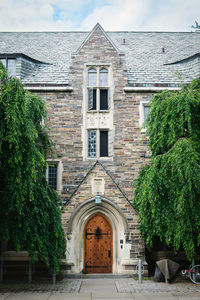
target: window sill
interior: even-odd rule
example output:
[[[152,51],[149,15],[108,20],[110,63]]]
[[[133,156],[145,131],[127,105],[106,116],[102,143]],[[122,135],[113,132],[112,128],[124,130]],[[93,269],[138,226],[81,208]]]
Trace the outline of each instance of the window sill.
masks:
[[[87,86],[87,89],[98,89],[96,88],[103,89],[108,89],[111,87],[108,85],[102,85],[104,86],[98,85],[94,85],[96,86]]]
[[[110,157],[87,157],[86,160],[91,161],[102,161],[100,162],[105,161],[113,161],[113,157],[109,156]]]
[[[109,113],[110,111],[110,109],[106,110],[87,110],[87,113]]]

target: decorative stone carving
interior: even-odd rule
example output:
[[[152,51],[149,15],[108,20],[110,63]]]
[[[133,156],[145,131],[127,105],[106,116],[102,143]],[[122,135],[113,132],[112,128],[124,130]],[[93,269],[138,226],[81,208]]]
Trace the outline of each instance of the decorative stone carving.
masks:
[[[92,195],[96,195],[98,193],[102,195],[104,194],[104,179],[102,178],[93,178],[93,179],[91,183],[92,191]]]

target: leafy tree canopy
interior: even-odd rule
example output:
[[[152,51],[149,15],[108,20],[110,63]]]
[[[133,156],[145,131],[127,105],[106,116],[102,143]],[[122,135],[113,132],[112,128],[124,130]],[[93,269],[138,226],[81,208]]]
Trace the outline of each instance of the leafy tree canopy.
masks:
[[[9,78],[4,67],[0,63],[0,208],[0,234],[1,240],[12,240],[15,249],[18,250],[26,249],[33,260],[42,259],[50,269],[58,268],[60,259],[65,255],[65,240],[61,220],[60,200],[57,194],[48,184],[45,177],[46,163],[46,156],[51,147],[51,142],[48,137],[47,131],[42,122],[46,115],[45,105],[39,97],[31,94],[24,90],[22,83],[17,78]]]
[[[200,244],[200,78],[193,81],[189,86],[184,86],[181,90],[174,92],[165,91],[154,96],[151,102],[151,109],[146,124],[149,136],[149,146],[152,153],[152,158],[150,164],[141,169],[136,185],[135,196],[133,203],[137,209],[140,217],[140,229],[146,240],[147,247],[151,248],[156,237],[166,241],[167,245],[173,247],[175,251],[183,248],[189,260],[192,260],[196,253],[197,248]]]

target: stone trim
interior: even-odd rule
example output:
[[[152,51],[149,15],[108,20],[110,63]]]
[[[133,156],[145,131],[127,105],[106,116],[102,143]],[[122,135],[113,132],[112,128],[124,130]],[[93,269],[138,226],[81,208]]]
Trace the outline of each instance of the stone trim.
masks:
[[[92,161],[99,159],[113,160],[113,148],[114,130],[113,117],[114,107],[113,100],[114,88],[112,64],[110,63],[98,63],[93,64],[88,62],[89,63],[84,64],[83,77],[83,99],[82,112],[83,116],[82,135],[82,143],[83,141],[82,153],[84,161],[89,160],[87,161],[94,160]],[[100,157],[100,143],[99,130],[108,130],[108,157]],[[88,156],[88,130],[92,130],[97,130],[96,143],[96,156],[92,157]],[[96,110],[88,110],[88,91],[91,87],[91,89],[96,89]],[[100,110],[100,89],[104,89],[108,90],[108,110]],[[88,73],[90,68],[94,68],[96,71],[96,86],[89,86],[88,79]],[[107,85],[103,86],[100,85],[100,72],[101,68],[107,69],[108,73],[108,80]]]
[[[95,31],[98,29],[100,29],[105,37],[110,43],[118,54],[120,54],[121,53],[114,43],[113,42],[106,33],[102,27],[98,22],[86,38],[81,45],[77,50],[77,51],[72,54],[77,55],[87,42]]]
[[[88,172],[77,187],[72,194],[69,199],[69,201],[67,201],[65,205],[69,203],[69,202],[73,197],[81,185],[87,177],[95,167],[98,164],[100,164],[103,169],[106,173],[111,179],[112,181],[119,190],[124,197],[131,206],[135,209],[131,203],[126,195],[115,181],[111,175],[106,169],[101,162],[97,160],[95,163]]]
[[[80,210],[86,205],[90,203],[95,202],[95,197],[94,197],[90,199],[86,201],[85,201],[78,206],[73,212],[69,220],[68,226],[68,230],[67,234],[68,236],[72,234],[72,225],[74,218],[78,212]],[[102,197],[102,202],[108,203],[109,204],[117,210],[121,216],[124,222],[126,230],[125,229],[126,234],[126,238],[128,241],[129,235],[129,229],[127,220],[124,215],[121,209],[112,201],[106,198]]]
[[[124,92],[157,92],[167,90],[174,91],[179,90],[182,88],[180,87],[125,87],[123,88]]]
[[[119,210],[114,206],[112,200],[111,202],[107,199],[103,198],[102,205],[96,205],[93,197],[83,203],[79,205],[77,210],[73,217],[71,231],[73,232],[68,232],[67,237],[67,250],[69,253],[67,256],[67,263],[74,263],[74,268],[70,271],[74,273],[79,273],[83,270],[84,264],[84,231],[85,225],[91,216],[97,213],[101,213],[107,217],[110,222],[112,226],[113,234],[113,256],[112,273],[115,274],[133,273],[135,268],[132,264],[132,258],[130,257],[131,245],[129,241],[129,237],[127,233],[127,224],[126,220]],[[126,265],[131,266],[131,271],[127,269]],[[123,243],[121,244],[122,239]],[[123,247],[120,246],[123,244]]]
[[[73,87],[69,87],[57,86],[32,86],[32,87],[30,86],[26,86],[24,87],[26,90],[33,91],[50,92],[71,92],[73,91]]]

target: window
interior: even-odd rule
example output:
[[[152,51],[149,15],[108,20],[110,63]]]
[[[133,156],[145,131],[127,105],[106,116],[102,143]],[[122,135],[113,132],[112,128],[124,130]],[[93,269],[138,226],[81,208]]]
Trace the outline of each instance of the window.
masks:
[[[46,177],[49,184],[54,190],[61,191],[62,187],[62,162],[60,160],[50,161],[51,160],[47,161]]]
[[[150,107],[149,101],[142,101],[139,106],[140,116],[139,123],[140,127],[143,127],[145,120],[146,121],[148,113],[149,113]],[[146,128],[143,128],[142,131],[143,132],[147,131],[146,130]]]
[[[108,131],[104,131],[100,130],[100,157],[107,157],[108,155]]]
[[[100,89],[100,110],[108,110],[108,89]]]
[[[106,62],[101,64],[85,64],[83,71],[83,111],[82,109],[83,115],[82,133],[83,149],[82,154],[84,160],[95,160],[99,159],[101,160],[112,161],[113,159],[114,130],[113,121],[113,97],[114,89],[113,74],[112,65]]]
[[[100,110],[108,110],[110,105],[109,104],[110,100],[108,84],[108,70],[105,68],[100,68],[98,67],[97,69],[91,68],[88,71],[88,110],[92,110],[96,111]]]
[[[107,157],[109,156],[108,149],[108,130],[88,130],[88,157]]]
[[[146,121],[148,113],[150,109],[150,106],[146,104],[146,106],[144,103],[144,123]]]
[[[0,59],[0,60],[8,71],[9,76],[11,76],[15,77],[16,75],[16,59],[10,58],[4,58]]]
[[[55,164],[51,163],[53,164],[48,164],[48,182],[51,187],[56,190],[57,190],[57,164]]]
[[[95,89],[93,89],[89,88],[88,91],[88,109],[91,110],[96,110],[96,94],[97,90]]]
[[[96,157],[96,130],[89,130],[88,133],[88,156],[91,157]]]
[[[108,86],[108,70],[104,68],[103,67],[100,71],[100,86]]]

